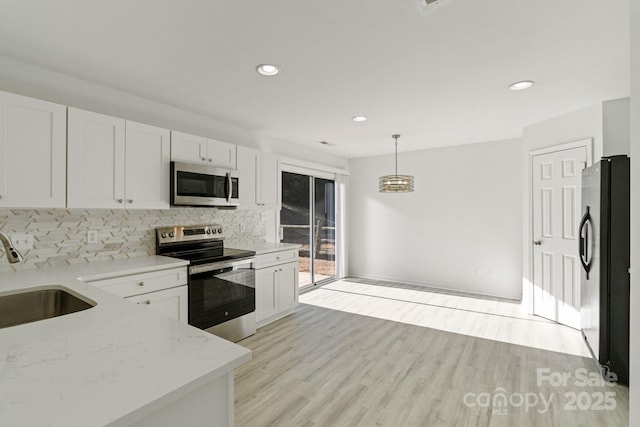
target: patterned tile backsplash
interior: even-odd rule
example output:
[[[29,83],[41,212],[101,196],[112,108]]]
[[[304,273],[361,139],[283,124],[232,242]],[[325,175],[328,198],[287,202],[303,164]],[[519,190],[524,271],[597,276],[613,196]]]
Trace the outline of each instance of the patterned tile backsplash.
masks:
[[[234,210],[210,208],[172,208],[168,210],[116,210],[92,209],[0,209],[0,230],[9,235],[13,233],[27,233],[33,236],[33,249],[22,251],[25,261],[17,264],[9,264],[0,245],[0,273],[14,270],[33,269],[48,265],[74,264],[149,255],[155,254],[155,229],[162,226],[206,224],[210,223],[221,224],[225,229],[227,246],[264,241],[267,229],[266,222],[261,221],[261,210]],[[89,229],[98,230],[98,244],[87,244],[87,233]],[[240,224],[245,224],[241,233]]]

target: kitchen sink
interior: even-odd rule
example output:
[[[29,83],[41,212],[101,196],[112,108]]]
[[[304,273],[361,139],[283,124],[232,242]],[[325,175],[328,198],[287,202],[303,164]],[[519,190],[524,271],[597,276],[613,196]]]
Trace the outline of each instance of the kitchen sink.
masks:
[[[88,309],[95,306],[96,303],[86,298],[79,296],[72,291],[61,286],[48,286],[4,295],[0,295],[0,328],[4,328],[34,322],[51,318],[70,314]]]

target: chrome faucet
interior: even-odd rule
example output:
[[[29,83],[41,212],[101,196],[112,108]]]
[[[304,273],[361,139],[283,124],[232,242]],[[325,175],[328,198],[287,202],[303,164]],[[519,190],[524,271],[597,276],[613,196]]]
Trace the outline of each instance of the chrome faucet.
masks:
[[[5,253],[10,264],[11,263],[15,263],[23,261],[23,257],[17,249],[15,249],[11,241],[8,236],[4,233],[0,231],[0,239],[4,247]]]

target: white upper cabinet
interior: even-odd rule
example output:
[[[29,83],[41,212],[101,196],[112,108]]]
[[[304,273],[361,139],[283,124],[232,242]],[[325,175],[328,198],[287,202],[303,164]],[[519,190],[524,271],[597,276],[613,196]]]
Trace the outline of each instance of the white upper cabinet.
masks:
[[[66,106],[4,92],[0,92],[0,207],[49,208],[65,208],[66,154]]]
[[[169,209],[169,153],[170,147],[168,130],[141,124],[92,112],[69,108],[68,117],[68,159],[67,208],[122,208]]]
[[[275,206],[279,204],[279,185],[280,180],[279,176],[280,172],[279,167],[279,156],[269,153],[264,153],[254,149],[238,146],[237,149],[237,159],[238,169],[240,176],[240,207],[249,208],[257,206]]]
[[[237,167],[237,146],[234,144],[208,139],[207,142],[207,162],[211,163],[215,166],[218,166],[235,170]]]
[[[72,208],[120,208],[124,207],[125,171],[125,120],[69,107],[68,112],[68,184],[67,207]]]
[[[174,131],[171,131],[171,160],[190,163],[200,163],[207,162],[207,138]]]
[[[189,163],[198,163],[231,169],[236,169],[237,165],[236,154],[236,145],[207,138],[175,131],[171,131],[171,160]]]
[[[170,130],[134,122],[126,121],[125,169],[125,201],[129,208],[152,209],[169,209],[170,155]]]
[[[257,172],[260,152],[256,150],[238,145],[237,150],[237,167],[239,175],[240,188],[239,195],[239,204],[240,208],[253,208],[257,205],[256,196]]]
[[[257,174],[258,178],[256,200],[259,205],[278,205],[279,203],[280,171],[280,160],[279,156],[269,153],[264,153],[260,153],[260,160],[258,163],[258,169]]]

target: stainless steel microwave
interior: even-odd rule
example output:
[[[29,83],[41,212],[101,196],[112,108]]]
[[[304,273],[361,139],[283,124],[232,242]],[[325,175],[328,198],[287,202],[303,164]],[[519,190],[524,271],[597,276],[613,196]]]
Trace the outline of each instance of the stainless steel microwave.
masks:
[[[209,166],[171,161],[171,181],[170,185],[171,197],[171,204],[179,206],[239,206],[239,176],[237,171]]]

